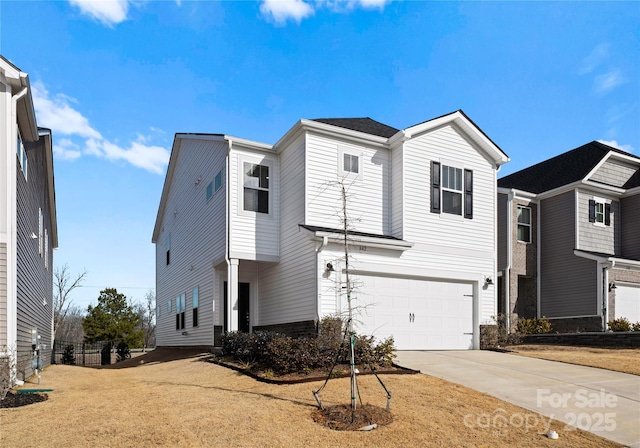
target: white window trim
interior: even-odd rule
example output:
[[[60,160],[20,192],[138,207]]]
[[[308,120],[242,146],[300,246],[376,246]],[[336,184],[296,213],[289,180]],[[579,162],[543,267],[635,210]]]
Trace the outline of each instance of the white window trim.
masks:
[[[606,206],[608,202],[606,199],[599,197],[594,196],[593,198],[592,198],[595,203],[595,222],[591,223],[595,226],[600,227],[606,227],[605,221],[606,219]],[[602,222],[598,222],[598,212],[597,210],[598,204],[602,205]]]
[[[528,244],[532,244],[532,223],[533,219],[532,208],[529,206],[517,205],[516,210],[516,240],[521,243]],[[519,222],[518,219],[517,209],[529,209],[529,224]],[[518,227],[522,225],[522,226],[528,226],[529,241],[525,241],[518,238]]]
[[[338,146],[338,164],[337,168],[339,176],[344,178],[362,180],[363,176],[363,165],[364,153],[361,149],[357,148],[350,147],[344,146]],[[358,174],[351,171],[344,171],[344,155],[346,154],[358,157]]]
[[[260,219],[273,219],[274,214],[273,211],[274,204],[273,200],[275,180],[274,171],[274,164],[272,160],[265,158],[261,158],[246,156],[238,156],[238,166],[237,189],[238,195],[237,212],[239,216],[256,217]],[[244,209],[244,163],[249,163],[257,165],[267,166],[269,169],[269,186],[268,190],[269,194],[269,213],[263,213]]]
[[[28,170],[28,160],[25,147],[22,139],[21,134],[19,129],[17,129],[16,149],[16,153],[21,170],[26,180],[27,180]]]
[[[465,203],[464,190],[464,174],[465,170],[464,166],[452,162],[440,161],[440,216],[446,219],[460,219],[464,220],[465,211],[464,210]],[[450,189],[450,188],[444,186],[443,175],[445,166],[461,170],[461,190]],[[461,214],[450,213],[444,211],[444,193],[445,191],[457,193],[461,196]]]

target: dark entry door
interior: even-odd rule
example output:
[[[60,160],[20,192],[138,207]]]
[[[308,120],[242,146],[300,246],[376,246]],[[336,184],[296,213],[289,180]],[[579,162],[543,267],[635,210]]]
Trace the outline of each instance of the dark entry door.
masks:
[[[238,283],[238,327],[239,331],[246,332],[250,331],[250,283]],[[223,303],[224,321],[224,332],[227,332],[229,327],[228,318],[228,287],[227,282],[224,282],[224,289],[223,293],[224,297]]]

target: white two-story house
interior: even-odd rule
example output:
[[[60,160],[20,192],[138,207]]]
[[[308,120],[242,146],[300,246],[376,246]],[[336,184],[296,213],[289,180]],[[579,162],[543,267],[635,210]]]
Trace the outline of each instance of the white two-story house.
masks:
[[[393,335],[397,349],[478,349],[481,324],[490,323],[496,312],[496,172],[509,158],[461,110],[400,130],[367,118],[299,120],[274,146],[221,134],[176,134],[152,238],[156,246],[157,346],[216,346],[223,331],[271,330],[296,335],[315,333],[321,317],[346,313],[349,289],[357,332],[383,338]],[[345,244],[350,254],[348,268],[345,262]],[[345,209],[347,229],[345,243]]]

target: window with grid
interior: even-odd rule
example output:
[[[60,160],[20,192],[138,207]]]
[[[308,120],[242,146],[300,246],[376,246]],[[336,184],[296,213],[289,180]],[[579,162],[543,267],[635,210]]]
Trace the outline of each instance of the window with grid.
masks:
[[[185,328],[185,309],[186,295],[182,294],[176,298],[176,330],[180,330]]]
[[[517,240],[523,242],[527,243],[531,243],[531,207],[519,206],[517,208]]]
[[[244,165],[244,210],[268,214],[269,212],[269,167],[265,165],[254,164],[245,162]]]

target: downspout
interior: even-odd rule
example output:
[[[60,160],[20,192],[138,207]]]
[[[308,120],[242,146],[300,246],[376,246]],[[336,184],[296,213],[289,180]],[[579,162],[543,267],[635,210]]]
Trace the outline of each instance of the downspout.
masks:
[[[512,222],[513,214],[513,210],[512,210],[515,193],[513,191],[508,194],[507,203],[507,259],[507,264],[505,268],[504,282],[505,304],[505,327],[507,332],[510,333],[510,316],[511,312],[510,307],[510,276],[512,263],[513,237],[513,227]]]
[[[229,167],[230,161],[230,154],[232,147],[232,142],[230,139],[229,141],[227,153],[225,160],[225,182],[226,186],[225,205],[225,260],[227,267],[227,296],[222,298],[223,301],[229,301],[229,290],[231,286],[229,277],[231,268],[229,255],[230,253],[230,212],[229,208],[230,204],[230,181],[229,175],[230,171]],[[224,333],[224,328],[225,320],[227,323],[227,331],[231,325],[231,307],[229,303],[225,308],[224,303],[222,305],[222,311],[227,310],[226,315],[223,316],[222,325]]]
[[[320,261],[321,253],[328,244],[328,236],[324,236],[321,243],[316,249],[316,272],[317,278],[316,289],[317,287],[316,296],[316,315],[318,323],[320,322],[321,314],[321,294],[322,276],[318,275],[320,266]]]
[[[537,307],[537,318],[540,319],[541,317],[541,283],[542,285],[541,276],[541,214],[542,202],[540,199],[537,204],[536,234],[537,238],[536,251],[536,278],[537,286],[536,284]]]
[[[10,218],[16,216],[17,209],[16,194],[16,149],[13,145],[17,143],[17,136],[10,132],[7,132],[9,139],[7,146],[7,159],[10,175],[8,179],[11,185],[7,185],[7,207],[10,211],[7,214],[7,276],[6,280],[7,302],[7,315],[6,334],[7,352],[9,352],[8,348],[14,344],[16,344],[14,355],[17,354],[17,272],[16,268],[17,262],[17,225],[15,219]],[[10,124],[9,130],[12,130],[12,124],[15,123],[17,128],[17,102],[27,94],[29,88],[25,87],[11,97]],[[17,368],[14,364],[10,372],[10,379],[12,385],[17,383]],[[16,300],[11,300],[11,297],[16,297]]]
[[[609,313],[608,305],[609,293],[609,270],[615,266],[615,260],[611,260],[608,262],[603,264],[603,275],[602,296],[603,294],[602,303],[602,314],[604,318],[604,322],[602,323],[602,327],[603,331],[608,331]]]

